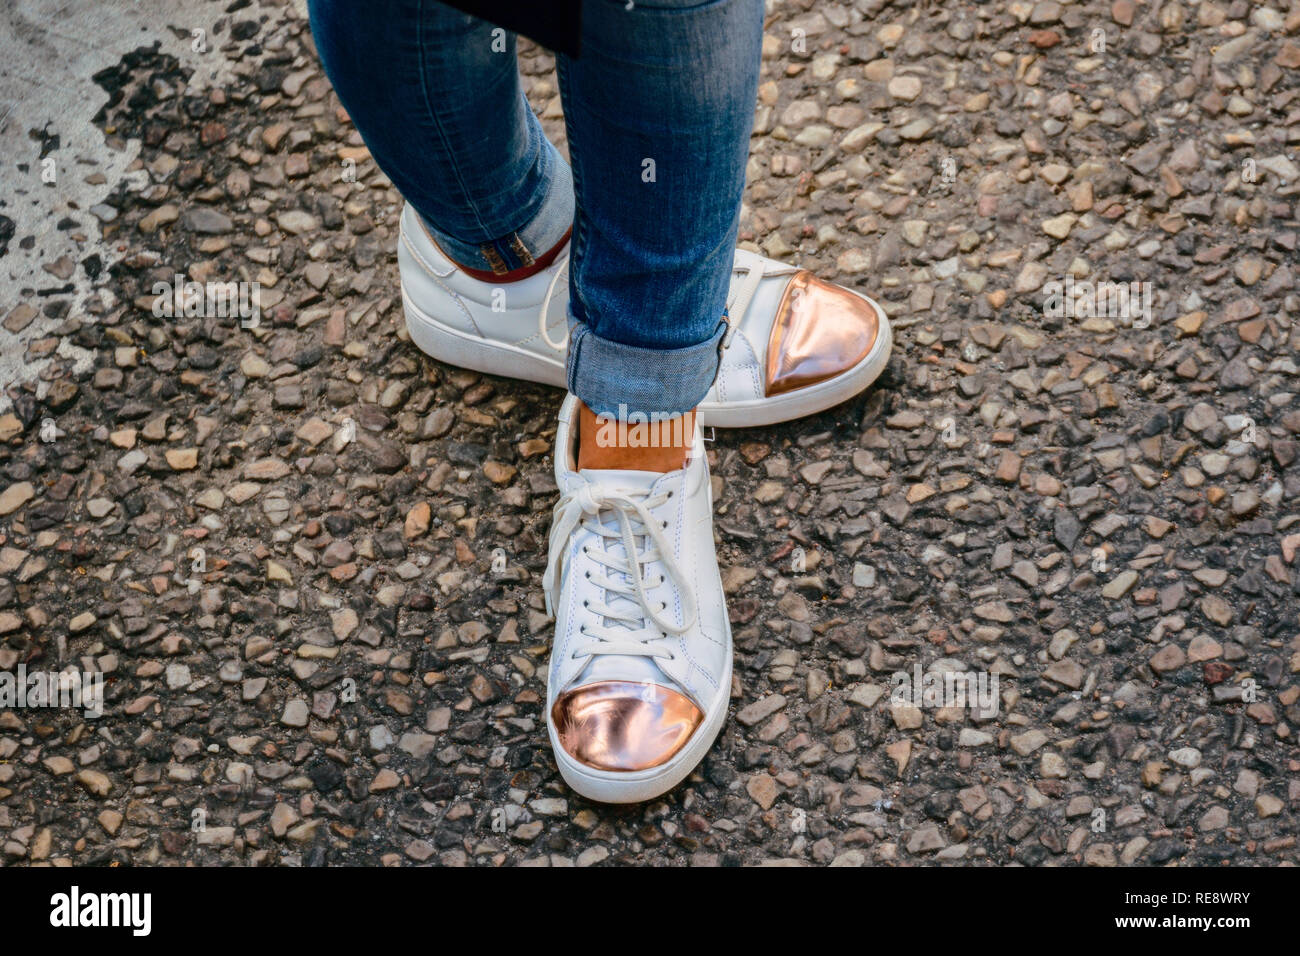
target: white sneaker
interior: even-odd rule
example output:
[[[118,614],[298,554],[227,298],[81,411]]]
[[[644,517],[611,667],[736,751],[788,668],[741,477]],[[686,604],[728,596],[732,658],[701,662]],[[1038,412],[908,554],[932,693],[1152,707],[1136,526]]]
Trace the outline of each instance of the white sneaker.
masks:
[[[548,612],[556,616],[548,678],[547,725],[557,764],[569,787],[592,800],[611,803],[639,802],[660,796],[685,778],[706,754],[724,724],[731,688],[732,639],[712,533],[712,499],[707,462],[698,431],[686,467],[669,473],[622,470],[575,470],[578,400],[570,395],[562,405],[556,443],[556,477],[561,496],[554,513],[544,585]]]
[[[700,425],[720,427],[761,426],[814,414],[850,399],[871,384],[885,368],[893,341],[885,311],[869,297],[819,280],[810,273],[737,248],[728,300],[729,325],[718,377],[696,412]],[[568,246],[552,264],[528,278],[507,284],[484,282],[466,273],[441,251],[409,203],[402,213],[398,253],[406,321],[412,340],[423,351],[447,364],[566,388],[567,307],[568,299]]]

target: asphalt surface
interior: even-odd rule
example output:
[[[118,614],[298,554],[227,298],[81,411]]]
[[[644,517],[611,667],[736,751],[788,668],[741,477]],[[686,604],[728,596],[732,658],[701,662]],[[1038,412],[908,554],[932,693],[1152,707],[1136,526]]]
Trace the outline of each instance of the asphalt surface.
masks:
[[[0,859],[6,863],[393,864],[1279,865],[1295,863],[1300,791],[1300,566],[1297,237],[1300,232],[1300,10],[1250,3],[771,4],[741,240],[883,301],[897,332],[885,376],[862,397],[801,423],[711,436],[717,539],[737,647],[732,714],[709,758],[664,799],[626,809],[595,806],[568,791],[554,768],[541,711],[550,628],[541,605],[557,391],[440,366],[411,346],[403,329],[395,252],[400,198],[373,164],[322,74],[298,6],[20,2],[3,13],[0,217],[0,671],[103,675],[102,716],[74,707],[0,707]],[[261,316],[156,315],[156,285],[184,281],[259,283]],[[898,675],[968,673],[996,684],[995,713],[892,694]],[[551,57],[526,46],[521,62],[530,99],[558,143],[564,134]],[[1125,284],[1128,308],[1095,302],[1096,283]]]

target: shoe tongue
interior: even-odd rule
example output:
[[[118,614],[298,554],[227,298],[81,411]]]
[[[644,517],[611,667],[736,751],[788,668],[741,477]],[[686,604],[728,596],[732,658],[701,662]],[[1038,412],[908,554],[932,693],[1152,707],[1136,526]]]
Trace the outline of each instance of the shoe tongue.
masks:
[[[677,689],[676,684],[661,671],[652,657],[622,655],[598,655],[593,657],[574,682],[575,686],[599,680],[611,680],[655,683]],[[578,473],[590,483],[614,490],[650,493],[658,481],[665,478],[665,473],[634,470],[605,470],[583,469]],[[606,550],[616,554],[622,554],[621,539],[605,539]],[[618,519],[612,513],[601,516],[602,525],[614,529],[620,528]],[[619,607],[633,599],[610,594],[612,606]],[[645,546],[644,535],[636,535],[638,545]]]
[[[578,473],[591,484],[599,485],[614,489],[620,489],[649,492],[657,481],[663,478],[666,473],[650,471],[628,470],[581,469]]]

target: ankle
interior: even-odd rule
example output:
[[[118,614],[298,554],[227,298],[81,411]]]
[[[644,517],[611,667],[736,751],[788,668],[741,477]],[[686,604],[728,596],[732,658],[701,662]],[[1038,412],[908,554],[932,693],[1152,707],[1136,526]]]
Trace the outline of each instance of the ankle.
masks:
[[[685,466],[693,440],[695,425],[695,410],[665,421],[643,424],[620,422],[612,416],[599,416],[584,404],[579,402],[579,419],[578,469],[629,470],[663,472],[679,470]]]

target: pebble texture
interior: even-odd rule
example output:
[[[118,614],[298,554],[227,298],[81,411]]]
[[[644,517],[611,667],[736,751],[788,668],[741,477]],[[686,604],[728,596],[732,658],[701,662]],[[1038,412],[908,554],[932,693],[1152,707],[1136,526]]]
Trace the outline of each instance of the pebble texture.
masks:
[[[196,95],[175,60],[145,47],[95,79],[112,97],[98,119],[111,149],[138,138],[141,155],[97,219],[78,211],[48,285],[0,306],[4,328],[20,336],[38,314],[56,319],[54,334],[23,339],[27,361],[48,360],[36,381],[8,383],[0,425],[0,670],[81,668],[106,675],[105,711],[0,710],[0,857],[5,863],[318,865],[899,864],[1143,865],[1294,862],[1300,817],[1300,512],[1299,297],[1300,9],[1275,2],[771,2],[741,238],[747,245],[878,297],[896,320],[895,356],[876,388],[846,405],[790,426],[711,436],[718,548],[736,639],[733,711],[716,747],[685,785],[649,805],[607,809],[574,796],[556,774],[541,713],[550,629],[541,606],[557,392],[444,367],[421,356],[403,332],[394,248],[401,203],[337,105],[294,6],[263,5],[218,16],[208,36],[236,79]],[[999,680],[997,714],[891,703],[890,676],[916,668],[982,672]],[[262,313],[256,328],[223,316],[154,316],[154,283],[259,281]],[[1051,314],[1043,286],[1065,280],[1151,283],[1150,318]],[[521,57],[529,98],[558,143],[564,134],[551,57],[526,44]],[[101,229],[117,259],[80,260],[76,231]],[[95,271],[94,296],[76,305],[58,290],[72,270]]]

